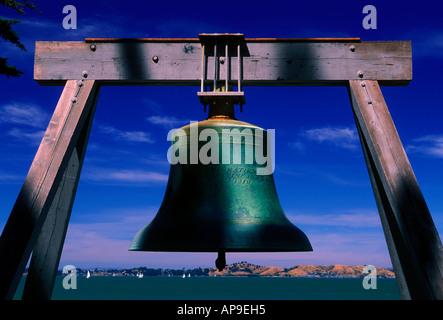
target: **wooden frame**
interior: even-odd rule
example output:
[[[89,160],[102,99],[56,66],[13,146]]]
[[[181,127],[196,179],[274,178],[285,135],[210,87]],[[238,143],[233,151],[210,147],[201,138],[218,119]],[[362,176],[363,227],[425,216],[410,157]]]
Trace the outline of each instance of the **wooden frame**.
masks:
[[[50,299],[82,165],[100,87],[104,85],[190,85],[198,87],[210,84],[210,77],[203,79],[202,47],[199,39],[88,39],[83,42],[36,42],[34,79],[42,85],[64,85],[65,87],[0,239],[0,296],[4,299],[12,299],[26,264],[32,252],[32,258],[23,296],[24,299]],[[318,85],[347,86],[355,119],[391,258],[403,299],[443,299],[443,251],[441,242],[380,90],[380,85],[407,85],[412,79],[411,43],[407,41],[377,42],[362,42],[357,38],[323,38],[319,39],[246,39],[241,46],[241,61],[237,61],[239,54],[226,52],[226,60],[217,67],[228,83],[234,85],[241,82],[241,86],[275,86]],[[211,55],[208,50],[206,59],[223,56],[223,52]]]

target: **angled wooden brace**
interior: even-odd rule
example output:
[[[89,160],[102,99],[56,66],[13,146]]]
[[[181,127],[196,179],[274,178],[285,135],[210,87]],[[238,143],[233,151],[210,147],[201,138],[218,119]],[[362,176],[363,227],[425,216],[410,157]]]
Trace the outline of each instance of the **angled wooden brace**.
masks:
[[[378,82],[374,80],[350,80],[348,87],[351,102],[375,197],[391,259],[397,279],[402,299],[443,299],[443,248],[437,231],[393,122],[381,92]]]
[[[36,243],[32,254],[25,285],[22,299],[32,299],[47,300],[51,299],[52,293],[67,230],[84,158],[98,98],[98,91],[94,101],[81,133],[70,158],[66,168],[54,199]]]
[[[12,299],[32,251],[34,250],[33,259],[30,265],[30,279],[27,283],[27,297],[49,298],[52,291],[53,278],[57,269],[72,205],[79,177],[99,90],[97,80],[67,80],[64,89],[32,164],[0,239],[0,299]],[[34,289],[37,282],[45,282],[44,288]]]

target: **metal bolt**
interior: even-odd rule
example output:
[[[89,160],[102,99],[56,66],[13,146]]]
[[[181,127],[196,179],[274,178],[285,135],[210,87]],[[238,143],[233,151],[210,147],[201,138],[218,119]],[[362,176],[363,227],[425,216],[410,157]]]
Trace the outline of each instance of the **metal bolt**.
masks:
[[[94,50],[95,52],[97,48],[95,44],[91,44],[90,46],[90,50],[94,52]]]
[[[154,56],[153,55],[152,60],[154,63],[158,63],[159,59],[159,57],[158,56]]]
[[[77,82],[77,84],[80,88],[81,87],[84,85],[83,80],[81,80]]]
[[[350,44],[349,49],[351,52],[355,52],[356,48],[355,45],[351,45]]]
[[[219,60],[220,64],[224,64],[225,60],[225,57],[220,57]]]
[[[88,76],[88,72],[85,70],[83,71],[82,72],[82,76],[85,78],[89,77]]]
[[[363,78],[363,72],[359,70],[358,72],[357,70],[357,75],[359,78]]]
[[[361,87],[365,87],[366,86],[365,82],[361,82]]]
[[[367,100],[366,98],[366,102],[369,104],[372,104],[372,100],[368,98]]]
[[[72,97],[71,100],[71,102],[76,103],[77,102],[77,98],[76,97]]]

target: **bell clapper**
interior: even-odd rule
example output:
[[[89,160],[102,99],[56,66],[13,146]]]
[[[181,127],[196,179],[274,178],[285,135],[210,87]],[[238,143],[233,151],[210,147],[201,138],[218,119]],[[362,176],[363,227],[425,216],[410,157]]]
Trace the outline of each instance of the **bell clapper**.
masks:
[[[225,252],[223,251],[219,251],[218,254],[218,256],[215,262],[215,264],[219,272],[220,272],[225,268],[226,264]]]

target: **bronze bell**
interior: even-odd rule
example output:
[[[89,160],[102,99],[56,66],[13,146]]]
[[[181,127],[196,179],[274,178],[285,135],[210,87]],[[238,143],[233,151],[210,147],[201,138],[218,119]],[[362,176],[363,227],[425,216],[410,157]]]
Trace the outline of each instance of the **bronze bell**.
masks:
[[[206,252],[219,252],[216,267],[221,271],[225,266],[225,252],[270,252],[313,251],[310,243],[305,234],[288,220],[283,211],[278,198],[272,173],[266,174],[256,174],[265,168],[262,155],[270,155],[269,138],[266,131],[256,126],[235,119],[233,105],[224,103],[210,106],[208,119],[197,123],[192,123],[177,130],[170,151],[182,161],[171,161],[170,173],[163,202],[155,218],[137,233],[128,250],[137,251]],[[212,142],[216,147],[208,148],[208,132]],[[201,158],[208,155],[212,162]],[[196,162],[196,153],[200,154]]]

